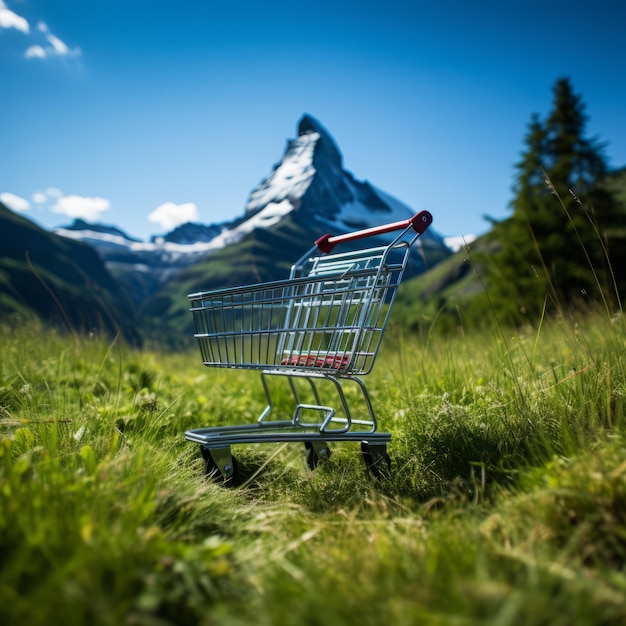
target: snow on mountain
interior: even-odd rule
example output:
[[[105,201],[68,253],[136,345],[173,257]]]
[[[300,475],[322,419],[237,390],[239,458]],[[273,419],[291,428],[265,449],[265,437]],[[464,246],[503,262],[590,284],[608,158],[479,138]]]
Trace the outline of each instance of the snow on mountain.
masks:
[[[63,230],[74,231],[89,231],[93,233],[96,238],[99,236],[94,234],[97,233],[104,235],[109,235],[130,241],[139,241],[138,239],[131,237],[118,227],[113,225],[103,224],[91,224],[80,218],[76,218],[70,226],[63,227]]]
[[[456,252],[472,243],[476,238],[474,234],[468,235],[449,237],[444,238],[444,242],[447,247],[454,252]]]
[[[211,240],[182,243],[168,241],[164,238],[154,238],[149,242],[140,241],[129,237],[121,231],[117,232],[102,227],[101,225],[82,223],[77,230],[74,224],[70,227],[56,229],[56,233],[64,237],[85,242],[94,248],[109,270],[118,277],[124,277],[132,282],[130,275],[143,276],[150,286],[146,292],[140,294],[142,297],[148,295],[178,272],[191,266],[198,262],[211,252],[212,248]]]
[[[96,224],[89,224],[84,221],[82,228],[68,227],[60,227],[55,230],[56,234],[71,239],[83,241],[97,247],[126,248],[130,248],[134,245],[143,245],[143,242],[130,238],[123,234],[116,234],[104,231]]]
[[[268,228],[273,225],[278,223],[281,219],[292,211],[294,207],[287,199],[277,202],[272,201],[253,215],[234,228],[224,230],[210,242],[208,250],[216,250],[238,242],[247,234],[258,228]]]
[[[68,238],[78,240],[88,243],[101,250],[106,248],[115,249],[138,253],[156,253],[160,255],[167,255],[173,258],[183,255],[192,254],[202,254],[211,249],[211,242],[201,241],[186,243],[178,243],[167,241],[162,238],[156,238],[152,241],[145,242],[88,228],[77,230],[62,227],[56,229],[55,233]]]
[[[310,132],[290,141],[281,162],[268,177],[263,180],[251,193],[246,206],[246,215],[252,215],[264,209],[272,209],[272,206],[283,206],[278,212],[283,216],[288,205],[293,209],[311,184],[316,171],[313,165],[313,159],[316,142],[320,139],[320,133]]]

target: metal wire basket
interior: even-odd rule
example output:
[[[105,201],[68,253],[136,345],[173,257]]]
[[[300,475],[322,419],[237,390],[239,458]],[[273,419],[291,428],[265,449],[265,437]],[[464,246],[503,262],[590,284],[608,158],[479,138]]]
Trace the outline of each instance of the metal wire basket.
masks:
[[[254,424],[196,429],[185,432],[186,439],[200,444],[207,471],[228,480],[235,476],[236,466],[230,447],[236,444],[291,441],[304,442],[310,468],[329,455],[328,441],[360,441],[365,463],[377,475],[390,465],[385,446],[392,435],[377,432],[376,419],[366,387],[358,376],[369,374],[374,365],[398,287],[402,279],[413,244],[432,222],[431,213],[423,211],[406,220],[338,236],[325,235],[317,240],[314,247],[293,265],[289,279],[190,294],[189,298],[202,360],[207,367],[260,370],[268,405]],[[268,379],[273,376],[287,377],[295,407],[289,419],[269,419],[275,407]],[[400,232],[388,245],[334,253],[336,245],[393,232]],[[367,417],[354,420],[343,386],[356,383],[365,404]],[[329,380],[339,397],[340,412],[320,401],[319,383]],[[302,402],[295,380],[306,380],[313,396],[313,402]]]

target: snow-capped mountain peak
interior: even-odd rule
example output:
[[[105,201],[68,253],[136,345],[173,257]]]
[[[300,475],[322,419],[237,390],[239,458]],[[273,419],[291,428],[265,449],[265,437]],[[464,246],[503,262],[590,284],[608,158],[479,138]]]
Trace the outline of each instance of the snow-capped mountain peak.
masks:
[[[310,132],[290,141],[282,160],[270,175],[263,180],[251,193],[246,206],[246,216],[252,215],[272,205],[280,206],[286,200],[291,206],[295,207],[310,185],[315,174],[313,163],[314,148],[320,137],[320,133]]]
[[[225,248],[236,245],[247,236],[263,230],[278,232],[284,227],[289,233],[289,240],[294,252],[306,250],[316,238],[328,232],[338,234],[407,219],[417,211],[366,181],[359,181],[343,167],[343,157],[333,138],[320,122],[305,113],[298,122],[296,137],[288,140],[282,158],[250,193],[242,216],[234,220],[216,224],[184,224],[163,237],[153,237],[150,242],[137,242],[118,229],[83,223],[57,230],[58,234],[87,241],[95,247],[107,265],[120,273],[124,267],[129,271],[151,268],[153,285],[161,285],[174,274]],[[421,239],[422,245],[436,251],[440,258],[450,252],[441,238],[431,227]],[[268,269],[267,277],[273,278],[272,270]],[[304,236],[308,239],[302,242],[296,238]]]

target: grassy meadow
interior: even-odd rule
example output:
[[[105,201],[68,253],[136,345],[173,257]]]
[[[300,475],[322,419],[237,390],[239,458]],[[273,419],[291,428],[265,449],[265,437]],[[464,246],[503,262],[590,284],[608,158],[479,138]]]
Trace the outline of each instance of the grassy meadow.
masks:
[[[373,372],[365,379],[383,431],[391,432],[392,476],[379,481],[367,473],[356,444],[335,444],[330,459],[309,471],[301,445],[256,445],[235,447],[242,483],[231,489],[206,480],[198,446],[184,440],[185,429],[254,421],[265,404],[258,373],[203,368],[197,351],[134,350],[108,338],[63,336],[36,323],[0,327],[0,620],[1,624],[195,625],[411,625],[626,624],[626,440],[624,413],[626,398],[626,326],[624,320],[599,313],[545,322],[540,329],[458,333],[452,336],[411,335],[392,323]]]

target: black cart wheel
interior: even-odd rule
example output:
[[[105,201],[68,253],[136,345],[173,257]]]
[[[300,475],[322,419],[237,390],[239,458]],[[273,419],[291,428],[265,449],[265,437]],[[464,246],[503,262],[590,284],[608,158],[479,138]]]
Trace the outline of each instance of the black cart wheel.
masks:
[[[317,467],[319,463],[328,459],[331,453],[330,449],[325,442],[314,443],[310,441],[304,441],[305,449],[305,457],[307,465],[311,471]]]
[[[375,478],[380,480],[385,479],[389,479],[391,475],[391,460],[386,450],[386,444],[370,444],[366,441],[361,441],[361,451],[363,459],[367,468]]]
[[[305,457],[307,465],[310,470],[314,470],[318,465],[320,460],[313,447],[312,443],[309,441],[304,441],[305,449]]]
[[[239,471],[237,459],[230,454],[229,462],[227,462],[222,470],[212,455],[210,449],[201,446],[201,452],[205,462],[205,477],[216,482],[222,483],[229,486],[236,484]]]

